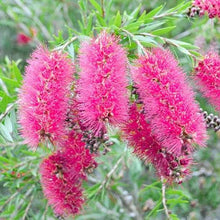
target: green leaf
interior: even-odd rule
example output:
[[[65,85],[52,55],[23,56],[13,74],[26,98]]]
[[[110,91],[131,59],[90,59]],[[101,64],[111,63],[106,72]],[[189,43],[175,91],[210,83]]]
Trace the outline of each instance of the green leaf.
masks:
[[[157,15],[163,8],[165,6],[162,5],[154,9],[145,15],[144,20],[151,18],[153,18],[153,16]]]
[[[155,46],[159,44],[151,37],[145,36],[135,35],[134,38],[134,40],[137,40],[144,44],[145,46],[149,45],[151,48],[151,46]]]
[[[177,46],[177,49],[181,52],[185,54],[190,56],[191,55],[189,51],[183,47],[179,46]]]
[[[144,11],[139,17],[137,21],[141,21],[144,22],[145,21],[146,11]]]
[[[89,35],[92,30],[93,21],[94,13],[91,13],[88,18],[88,21],[86,31],[86,35]]]
[[[89,0],[90,2],[93,6],[99,13],[101,16],[102,14],[102,10],[101,6],[96,2],[98,1],[93,0]]]
[[[149,220],[153,218],[150,218],[151,216],[155,214],[161,205],[162,203],[162,198],[160,198],[155,206],[147,216],[146,215],[146,220]]]
[[[169,41],[174,44],[179,45],[187,49],[198,49],[200,48],[196,46],[189,43],[184,42],[182,41],[171,39],[166,39]]]
[[[86,192],[88,196],[87,197],[88,199],[92,199],[96,194],[97,193],[99,188],[101,184],[99,183],[95,184],[94,186],[90,187],[86,190]]]
[[[198,52],[191,50],[190,49],[190,53],[196,56],[197,57],[202,58],[202,55]]]
[[[58,32],[58,33],[57,37],[56,35],[53,35],[54,41],[55,39],[56,44],[63,44],[64,40],[63,37],[63,33],[60,29]]]
[[[0,102],[0,113],[5,111],[9,103],[11,103],[16,99],[9,96],[5,93],[2,91],[0,91],[0,99],[1,97]]]
[[[170,216],[171,220],[179,220],[178,216],[175,214],[170,214]]]
[[[83,0],[79,0],[78,3],[81,9],[81,10],[85,12],[86,11],[86,7],[84,3],[86,2]]]
[[[136,32],[143,23],[142,21],[136,21],[138,22],[131,23],[124,27],[124,29],[125,29],[132,33]]]
[[[9,141],[13,142],[13,140],[7,128],[8,127],[6,127],[2,124],[0,124],[0,131],[3,137],[7,139]]]
[[[136,19],[139,13],[141,8],[141,4],[129,15],[134,19]]]
[[[10,160],[0,155],[0,162],[1,162],[9,164],[10,162]]]
[[[106,3],[105,6],[105,15],[107,18],[111,17],[112,10],[111,12],[113,1],[115,0],[109,0],[104,2]]]
[[[10,94],[15,94],[15,88],[18,88],[20,86],[18,82],[17,81],[17,80],[12,79],[5,77],[2,76],[1,78],[4,82],[7,87],[8,90]]]
[[[166,203],[169,205],[169,204],[174,206],[174,205],[186,203],[190,203],[189,202],[188,200],[183,200],[179,198],[177,199],[167,199]]]
[[[118,11],[115,18],[114,23],[114,24],[116,27],[120,27],[121,25],[122,18],[120,14],[120,11]]]
[[[158,29],[152,32],[153,35],[162,35],[169,32],[175,28],[177,26],[169,26],[171,27],[167,27],[159,29]]]
[[[157,28],[165,23],[166,22],[156,22],[149,24],[139,30],[141,31],[137,32],[140,33],[149,32]]]
[[[5,119],[5,126],[9,133],[12,133],[13,129],[12,123],[9,117],[7,116]]]
[[[190,199],[190,195],[186,195],[183,191],[179,190],[171,189],[167,189],[166,191],[167,195],[178,195],[182,197],[186,197],[186,198]]]
[[[98,21],[101,26],[106,27],[107,25],[104,19],[100,14],[96,13],[96,16]]]
[[[149,185],[148,185],[144,188],[139,191],[142,193],[146,191],[147,191],[152,188],[157,190],[161,190],[161,187],[157,185],[162,184],[160,183],[162,182],[158,181],[153,183]]]
[[[176,12],[181,13],[183,12],[192,5],[192,2],[190,1],[188,2],[183,2],[178,5],[175,7],[174,7],[167,11],[167,13],[178,11]]]
[[[23,78],[19,69],[17,66],[17,65],[13,60],[12,63],[12,70],[15,76],[19,86],[19,84],[21,84]]]
[[[75,58],[75,53],[73,44],[70,44],[67,48],[69,54],[73,61]]]
[[[80,20],[77,21],[80,28],[82,32],[85,34],[84,31],[85,33],[85,29],[84,26]]]

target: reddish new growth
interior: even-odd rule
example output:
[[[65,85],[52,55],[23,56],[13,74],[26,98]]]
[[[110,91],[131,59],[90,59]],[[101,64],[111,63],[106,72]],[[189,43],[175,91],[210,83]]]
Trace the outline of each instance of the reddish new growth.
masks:
[[[154,49],[145,56],[140,57],[136,62],[134,67],[132,69],[132,76],[137,86],[140,97],[144,104],[145,108],[147,121],[149,121],[152,133],[159,144],[169,152],[177,155],[181,155],[182,147],[186,145],[190,147],[192,142],[203,146],[206,139],[206,130],[204,121],[198,105],[195,102],[193,92],[186,81],[185,75],[179,67],[177,62],[171,53],[167,50],[157,48]]]
[[[220,57],[218,54],[214,53],[208,53],[202,61],[200,61],[198,65],[195,69],[195,81],[199,87],[199,88],[206,98],[210,100],[211,104],[215,106],[218,111],[220,111]]]
[[[174,182],[181,183],[182,181],[189,172],[189,167],[192,161],[188,154],[190,153],[190,149],[187,148],[187,146],[183,146],[181,150],[181,154],[179,156],[175,156],[168,152],[166,148],[162,147],[156,140],[152,134],[151,131],[150,125],[146,122],[145,118],[146,116],[143,111],[143,107],[138,107],[134,103],[130,108],[129,115],[129,119],[122,129],[123,129],[125,138],[129,141],[129,145],[133,147],[134,151],[133,152],[141,159],[145,162],[149,162],[152,163],[157,171],[158,176],[163,177],[170,183]]]
[[[80,103],[79,108],[81,112],[81,116],[84,126],[93,131],[97,135],[105,130],[105,123],[108,122],[114,125],[118,125],[126,119],[127,113],[127,98],[126,85],[127,87],[126,71],[127,59],[125,50],[118,44],[118,40],[115,36],[102,32],[97,39],[93,39],[90,43],[87,42],[83,44],[80,50],[79,62],[81,70],[78,90],[79,92],[79,101]]]
[[[82,182],[84,180],[86,180],[86,174],[92,172],[97,165],[94,159],[93,155],[90,154],[88,150],[85,149],[85,144],[80,141],[81,137],[73,133],[69,135],[69,140],[66,142],[64,151],[59,151],[55,153],[43,161],[40,167],[41,179],[43,190],[45,196],[48,200],[49,204],[53,207],[54,211],[57,215],[62,216],[75,215],[79,213],[85,200],[83,193]]]
[[[199,10],[199,15],[202,16],[207,12],[209,17],[209,18],[213,18],[216,17],[220,18],[220,1],[218,0],[194,0],[193,5],[194,6],[198,8]]]
[[[19,95],[19,117],[22,128],[22,134],[23,136],[31,147],[36,147],[43,140],[47,138],[55,144],[61,142],[64,136],[65,131],[64,126],[68,105],[69,86],[72,80],[73,68],[69,59],[63,54],[56,52],[50,52],[45,48],[38,48],[32,55],[31,59],[28,62],[28,64],[24,78],[24,82]]]
[[[16,42],[17,40],[17,44],[22,45],[28,44],[32,39],[30,39],[32,38],[23,33],[18,33],[17,35]]]

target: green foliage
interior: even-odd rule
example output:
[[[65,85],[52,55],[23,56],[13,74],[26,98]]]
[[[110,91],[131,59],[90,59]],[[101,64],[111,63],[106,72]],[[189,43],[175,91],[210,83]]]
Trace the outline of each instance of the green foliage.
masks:
[[[104,29],[115,34],[120,38],[120,42],[128,51],[129,59],[133,60],[137,54],[143,54],[146,48],[159,47],[163,46],[168,47],[174,52],[183,68],[189,73],[196,64],[195,59],[201,59],[200,49],[194,44],[197,36],[204,38],[206,50],[213,41],[218,41],[220,36],[217,27],[217,21],[213,20],[211,25],[206,17],[189,19],[186,13],[192,1],[166,1],[158,0],[153,1],[87,0],[74,1],[70,0],[59,1],[61,0],[36,1],[20,0],[3,0],[0,4],[0,24],[3,31],[0,44],[0,176],[0,219],[55,219],[54,215],[42,193],[39,174],[39,164],[42,159],[50,154],[52,150],[41,145],[36,151],[31,151],[21,138],[17,121],[17,93],[22,81],[24,61],[34,48],[40,43],[48,44],[51,49],[62,50],[68,53],[72,60],[76,58],[81,41],[90,39]],[[84,184],[86,194],[88,199],[83,214],[75,218],[79,220],[91,219],[163,219],[165,215],[163,203],[162,184],[158,180],[152,167],[143,163],[135,157],[121,140],[118,131],[109,131],[110,139],[115,143],[110,153],[97,159],[100,165]],[[219,137],[210,131],[210,139],[207,148],[194,155],[200,165],[195,167],[192,173],[192,178],[180,186],[168,186],[166,192],[166,204],[171,212],[170,219],[191,219],[201,219],[209,216],[219,218],[219,213],[212,211],[220,207],[219,191],[220,187],[219,144]],[[30,37],[32,27],[38,32],[29,45],[19,46],[16,42],[16,33],[23,32]],[[204,99],[198,96],[198,100],[203,108],[210,112],[215,112]]]
[[[17,90],[21,84],[22,80],[22,76],[20,71],[18,67],[18,63],[19,65],[20,61],[15,62],[13,61],[11,62],[6,56],[5,61],[5,63],[0,66],[0,113],[5,111],[9,103],[12,103],[16,101],[17,97]]]

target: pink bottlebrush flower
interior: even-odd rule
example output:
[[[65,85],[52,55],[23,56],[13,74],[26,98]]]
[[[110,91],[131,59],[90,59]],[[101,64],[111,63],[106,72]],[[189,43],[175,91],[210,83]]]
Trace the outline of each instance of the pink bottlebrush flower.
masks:
[[[47,199],[49,204],[53,207],[54,211],[57,215],[64,216],[75,215],[79,213],[85,200],[85,196],[83,194],[82,182],[86,179],[86,173],[90,173],[97,165],[94,159],[94,155],[90,154],[88,150],[85,149],[85,144],[80,140],[82,136],[74,134],[72,131],[69,135],[69,139],[65,142],[65,147],[62,152],[58,151],[43,161],[40,167],[41,178],[41,182],[44,194]]]
[[[59,152],[52,155],[48,158],[43,161],[40,168],[41,178],[41,182],[43,189],[44,194],[47,199],[49,204],[53,207],[55,213],[62,216],[65,215],[75,214],[79,213],[83,203],[84,203],[83,192],[81,185],[81,181],[78,178],[78,174],[74,167],[70,167],[66,162],[66,157],[61,153]]]
[[[220,1],[218,0],[194,0],[193,5],[194,6],[199,8],[199,12],[200,16],[203,16],[205,12],[207,12],[209,16],[209,18],[213,18],[216,17],[220,18]]]
[[[195,69],[195,80],[199,88],[206,98],[210,100],[211,104],[215,106],[218,111],[220,111],[220,56],[216,53],[209,52],[206,56],[205,56],[203,60],[199,62],[198,66]]]
[[[127,86],[126,71],[127,59],[125,50],[118,44],[118,40],[115,36],[102,32],[97,39],[94,39],[90,42],[85,42],[80,49],[79,61],[81,70],[78,88],[79,96],[79,109],[81,112],[81,120],[85,127],[97,134],[100,132],[105,131],[105,122],[108,122],[116,126],[126,119],[127,115],[127,103],[128,101],[126,87]]]
[[[18,45],[25,45],[29,43],[30,41],[31,43],[32,38],[23,33],[18,33],[17,36],[16,40]]]
[[[181,152],[182,146],[186,144],[195,143],[202,146],[205,144],[206,136],[206,129],[202,114],[199,111],[199,106],[195,103],[193,90],[187,84],[185,75],[179,67],[177,62],[171,53],[167,50],[155,48],[145,56],[140,57],[136,62],[135,66],[132,69],[132,76],[137,86],[140,97],[144,104],[145,105],[146,117],[150,124],[152,132],[156,139],[160,144],[161,146],[166,148],[168,152],[176,153],[174,154],[178,156]]]
[[[54,143],[62,142],[65,133],[64,124],[66,117],[68,105],[69,84],[71,83],[72,75],[74,70],[70,60],[63,54],[56,52],[50,52],[45,48],[38,48],[32,55],[31,59],[28,62],[28,67],[27,65],[23,84],[19,96],[19,120],[22,127],[22,134],[23,136],[31,147],[37,147],[38,144],[47,137]]]
[[[189,172],[189,167],[192,161],[188,154],[191,153],[189,148],[185,147],[182,147],[181,152],[179,156],[175,156],[170,153],[157,142],[153,135],[151,131],[151,127],[150,126],[145,119],[147,115],[143,111],[142,105],[140,108],[134,103],[130,108],[129,115],[129,119],[122,127],[124,134],[125,139],[129,140],[129,145],[133,147],[133,151],[139,158],[145,162],[149,162],[153,164],[156,170],[159,177],[163,177],[170,183],[174,182],[181,183],[182,181]]]

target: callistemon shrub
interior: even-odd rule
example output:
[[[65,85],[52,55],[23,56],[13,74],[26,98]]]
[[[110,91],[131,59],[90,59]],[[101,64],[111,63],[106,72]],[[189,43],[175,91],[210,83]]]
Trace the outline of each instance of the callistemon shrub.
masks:
[[[22,129],[22,134],[26,141],[31,147],[36,148],[38,144],[47,138],[54,144],[58,144],[63,141],[65,133],[64,124],[68,106],[68,101],[69,87],[71,83],[74,70],[70,60],[68,59],[66,55],[59,52],[49,52],[46,48],[40,47],[34,51],[31,57],[28,61],[28,65],[26,68],[23,85],[20,91],[19,98],[19,119]]]
[[[156,48],[149,52],[146,52],[145,56],[139,57],[132,68],[132,76],[136,86],[137,86],[140,97],[144,104],[144,108],[146,113],[146,119],[150,125],[151,131],[159,145],[164,148],[170,153],[179,156],[185,148],[189,149],[192,148],[193,144],[204,146],[206,138],[206,130],[204,121],[198,105],[195,103],[194,94],[192,90],[187,83],[186,77],[182,70],[178,66],[177,62],[171,53],[167,50]]]
[[[217,17],[220,18],[220,1],[218,0],[194,0],[193,3],[194,7],[195,5],[199,10],[199,12],[200,16],[205,15],[203,14],[207,13],[210,19],[211,18]]]
[[[133,153],[137,155],[140,159],[147,163],[149,162],[153,164],[156,170],[159,177],[163,177],[165,179],[170,183],[174,182],[181,183],[187,174],[189,174],[189,168],[192,162],[191,156],[190,155],[191,153],[189,149],[185,149],[179,156],[175,156],[167,151],[168,150],[158,143],[151,131],[150,125],[146,120],[146,115],[144,111],[143,105],[138,104],[134,103],[130,106],[129,113],[129,118],[126,123],[122,127],[122,129],[124,134],[124,138],[128,140],[129,146],[133,147]]]
[[[64,216],[75,215],[79,213],[86,198],[83,193],[82,182],[87,179],[86,175],[94,169],[97,165],[94,159],[94,155],[90,154],[89,150],[85,150],[85,144],[81,140],[82,136],[71,131],[68,135],[68,139],[62,149],[62,151],[58,151],[47,158],[43,160],[43,161],[40,167],[41,181],[45,197],[48,199],[48,203],[53,207],[55,213],[59,216]]]
[[[80,78],[78,86],[79,98],[79,109],[82,123],[87,129],[92,131],[96,135],[105,132],[107,122],[113,125],[118,125],[127,119],[128,100],[126,86],[128,85],[126,77],[126,73],[127,61],[126,52],[119,43],[117,38],[113,35],[103,32],[97,37],[88,42],[83,43],[79,53],[80,74]]]
[[[198,63],[198,65],[195,69],[195,81],[203,95],[210,101],[210,103],[214,105],[219,112],[220,112],[220,57],[217,53],[211,52],[205,56],[203,60]]]

